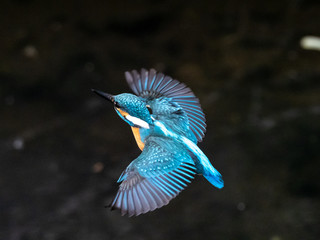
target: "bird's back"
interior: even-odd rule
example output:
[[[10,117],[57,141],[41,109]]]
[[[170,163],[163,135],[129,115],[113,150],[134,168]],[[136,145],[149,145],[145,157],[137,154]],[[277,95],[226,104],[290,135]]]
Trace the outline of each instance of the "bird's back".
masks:
[[[152,115],[154,119],[159,121],[164,124],[165,127],[175,133],[186,137],[196,143],[197,141],[194,135],[191,131],[189,127],[190,126],[188,117],[184,110],[177,104],[171,101],[171,99],[166,97],[163,97],[149,100],[146,101],[152,110]]]

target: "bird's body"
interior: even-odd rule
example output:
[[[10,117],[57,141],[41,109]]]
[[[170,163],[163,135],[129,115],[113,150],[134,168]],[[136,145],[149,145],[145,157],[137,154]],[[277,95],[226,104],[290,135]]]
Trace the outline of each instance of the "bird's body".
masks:
[[[166,98],[163,97],[159,98],[150,100],[146,100],[146,104],[152,111],[152,117],[156,120],[164,124],[168,129],[170,128],[172,132],[187,137],[196,143],[197,141],[194,135],[189,129],[188,124],[188,118],[181,108],[176,106],[172,106]],[[151,135],[160,134],[155,128],[150,129],[133,127],[132,126],[134,135],[136,140],[140,138],[144,142],[147,136]],[[137,140],[138,146],[139,144]]]
[[[136,159],[132,161],[117,181],[121,183],[118,192],[110,206],[121,210],[122,215],[126,214],[130,216],[148,212],[168,204],[170,200],[178,195],[197,174],[202,174],[210,182],[218,188],[223,188],[223,182],[220,173],[213,167],[208,159],[197,146],[197,142],[202,140],[206,129],[205,117],[200,106],[199,102],[190,89],[181,83],[152,69],[148,71],[142,69],[140,74],[136,71],[126,72],[126,78],[129,85],[136,95],[125,93],[114,96],[94,90],[98,94],[112,101],[119,116],[130,125],[138,146],[143,151]]]

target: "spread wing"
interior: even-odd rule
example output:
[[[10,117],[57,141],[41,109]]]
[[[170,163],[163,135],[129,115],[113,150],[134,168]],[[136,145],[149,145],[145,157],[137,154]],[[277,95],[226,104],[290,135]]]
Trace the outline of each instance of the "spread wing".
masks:
[[[191,131],[193,132],[199,142],[203,139],[206,129],[205,116],[202,110],[198,99],[191,90],[184,84],[172,79],[172,78],[161,73],[157,73],[153,68],[149,71],[142,69],[140,73],[135,70],[125,73],[126,79],[130,87],[135,94],[144,98],[150,99],[151,98],[166,97],[170,98],[173,102],[177,103],[186,113],[189,121]]]
[[[138,215],[154,210],[168,204],[170,200],[176,197],[191,181],[194,177],[196,170],[194,163],[188,153],[172,141],[158,137],[149,137],[143,151],[138,158],[133,161],[121,175],[118,182],[121,182],[119,189],[114,199],[110,205],[112,209],[120,209],[122,215],[128,214],[129,216]]]

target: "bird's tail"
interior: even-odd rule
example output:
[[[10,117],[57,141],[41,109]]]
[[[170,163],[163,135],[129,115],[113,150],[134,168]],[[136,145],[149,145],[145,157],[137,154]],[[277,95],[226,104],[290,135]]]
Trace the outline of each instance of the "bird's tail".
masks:
[[[220,189],[224,187],[224,182],[221,175],[217,170],[215,173],[211,175],[212,174],[208,175],[203,175],[211,184]]]
[[[197,158],[203,169],[203,176],[212,184],[216,187],[220,189],[224,187],[224,182],[222,178],[222,175],[213,167],[211,163],[207,157],[200,149],[197,145],[185,137],[184,136],[180,136],[180,140],[181,139],[183,143],[185,143],[189,150],[191,150],[193,153]]]

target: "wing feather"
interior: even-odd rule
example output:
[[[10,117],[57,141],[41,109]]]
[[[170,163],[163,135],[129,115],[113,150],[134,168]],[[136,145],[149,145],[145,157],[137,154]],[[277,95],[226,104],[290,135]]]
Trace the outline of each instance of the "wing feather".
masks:
[[[193,161],[186,151],[183,155],[183,148],[178,155],[173,153],[180,147],[178,146],[174,146],[174,143],[169,145],[174,148],[170,151],[157,143],[155,139],[159,139],[161,137],[150,137],[154,139],[147,142],[143,151],[140,156],[129,165],[122,175],[122,180],[118,192],[110,205],[112,209],[120,209],[122,215],[128,215],[129,217],[152,211],[166,205],[182,191],[191,181],[195,176],[196,172],[196,168]],[[145,173],[144,169],[139,168],[139,161],[146,169],[150,169],[148,173]]]
[[[196,124],[190,124],[190,128],[191,130],[197,138],[197,141],[202,141],[206,130],[205,117],[198,99],[188,87],[184,84],[167,76],[162,73],[157,73],[153,68],[148,71],[146,69],[142,69],[139,75],[138,71],[134,70],[130,72],[126,72],[125,75],[127,82],[134,93],[139,96],[144,98],[151,99],[149,98],[168,97],[174,102],[181,106],[181,108],[185,111],[188,118],[189,119],[193,117]]]

